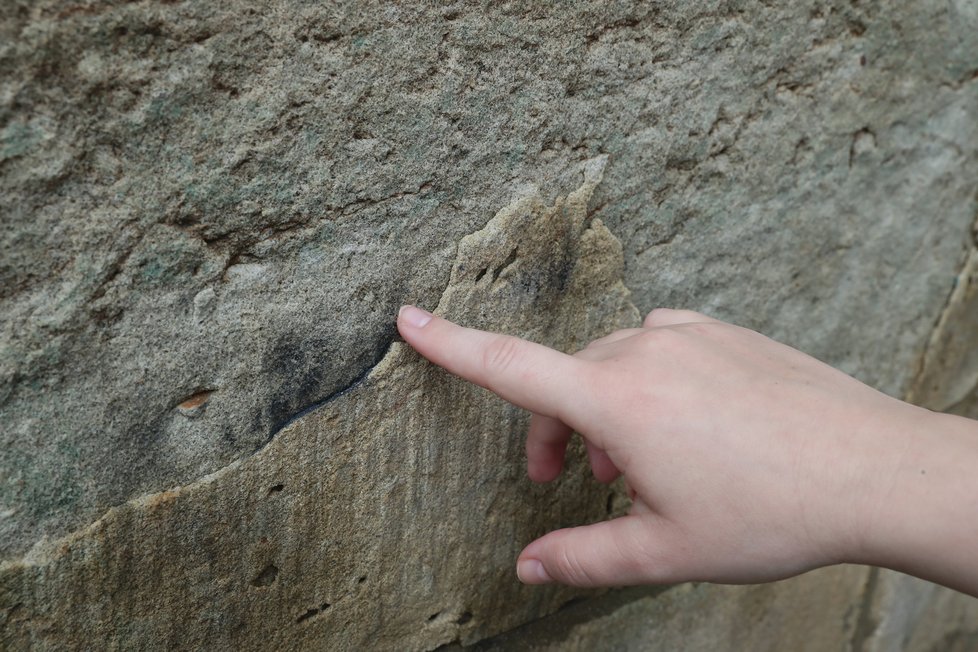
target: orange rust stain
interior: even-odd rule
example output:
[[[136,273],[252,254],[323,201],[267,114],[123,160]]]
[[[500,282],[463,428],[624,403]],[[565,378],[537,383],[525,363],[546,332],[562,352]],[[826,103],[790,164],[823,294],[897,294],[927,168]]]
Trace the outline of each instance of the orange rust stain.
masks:
[[[197,393],[189,397],[177,406],[180,408],[187,410],[198,407],[206,403],[213,392],[213,390],[206,390]]]
[[[157,508],[173,500],[179,495],[179,491],[171,490],[167,490],[154,495],[148,498],[146,502],[146,509],[152,509]]]

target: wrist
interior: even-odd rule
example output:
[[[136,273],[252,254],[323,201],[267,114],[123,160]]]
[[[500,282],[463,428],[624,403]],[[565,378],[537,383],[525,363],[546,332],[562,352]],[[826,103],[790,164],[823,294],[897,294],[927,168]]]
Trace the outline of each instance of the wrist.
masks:
[[[879,453],[875,462],[869,462],[865,486],[866,492],[855,529],[854,544],[846,561],[886,567],[974,593],[978,583],[978,576],[968,578],[968,567],[978,545],[978,422],[904,405],[908,410],[897,411],[888,436],[878,437]]]

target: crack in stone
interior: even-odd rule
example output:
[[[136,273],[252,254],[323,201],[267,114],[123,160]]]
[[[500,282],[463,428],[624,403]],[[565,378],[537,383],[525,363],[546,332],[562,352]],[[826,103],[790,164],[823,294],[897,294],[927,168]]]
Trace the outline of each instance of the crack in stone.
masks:
[[[215,480],[262,451],[287,427],[366,383],[373,372],[389,355],[395,342],[399,341],[399,336],[392,334],[387,338],[379,356],[349,383],[319,400],[298,410],[275,425],[263,442],[249,454],[242,456],[223,466],[191,481],[170,488],[139,495],[109,507],[100,516],[89,523],[55,539],[58,543],[75,540],[96,527],[114,511],[128,505],[137,505],[154,497],[173,492],[186,490],[199,484]],[[44,537],[37,541],[19,558],[8,560],[0,560],[0,572],[20,564],[41,563],[44,557],[43,552],[37,560],[40,547],[47,549],[52,542]],[[441,304],[452,283],[451,277],[441,292],[437,304]],[[485,229],[495,216],[481,228]]]
[[[253,451],[252,455],[257,453],[270,444],[277,434],[296,421],[348,393],[365,382],[373,371],[389,353],[393,344],[397,338],[392,336],[386,340],[386,344],[380,348],[381,352],[373,361],[350,382],[327,396],[304,407],[282,420],[274,426],[265,440]]]
[[[293,524],[300,539],[284,535],[258,544],[257,551],[271,550],[308,571],[317,564],[320,581],[343,585],[355,570],[363,578],[357,559],[375,549],[363,542],[369,531],[354,535],[342,527],[344,497],[371,495],[377,505],[404,483],[391,469],[424,478],[431,471],[430,458],[415,464],[409,458],[424,448],[424,437],[401,439],[389,435],[403,432],[397,416],[407,401],[420,400],[415,427],[420,433],[446,426],[438,415],[472,403],[466,397],[483,397],[482,390],[453,381],[456,391],[443,384],[442,375],[398,340],[393,330],[378,335],[369,354],[379,356],[345,386],[314,402],[285,413],[268,431],[267,440],[256,451],[191,482],[130,499],[105,511],[96,521],[58,538],[42,538],[18,559],[0,562],[0,577],[13,592],[12,603],[24,591],[27,613],[42,613],[55,598],[76,591],[108,593],[121,581],[130,590],[154,595],[161,590],[147,575],[131,579],[131,569],[160,564],[166,571],[167,590],[184,593],[188,582],[198,582],[198,557],[217,560],[205,571],[274,593],[295,569],[263,558],[241,569],[236,555],[216,554],[223,545],[247,553],[261,529],[279,533],[285,524]],[[443,286],[435,313],[473,326],[513,332],[523,327],[524,312],[535,320],[521,334],[564,350],[577,349],[583,335],[591,339],[640,320],[621,279],[623,263],[620,243],[588,209],[591,193],[601,178],[606,157],[584,162],[584,185],[550,205],[536,193],[516,199],[496,213],[483,228],[460,239],[449,281]],[[455,422],[460,430],[484,432],[513,417],[494,400],[484,410],[462,409]],[[293,624],[347,608],[333,600],[310,605],[301,613],[284,607],[274,612]],[[384,442],[398,442],[397,465],[374,476],[357,471],[359,463],[372,466],[387,453]],[[480,609],[469,604],[454,623],[465,643],[479,625],[468,624]],[[583,506],[604,514],[607,496],[579,487],[572,495],[591,497]],[[489,300],[504,305],[503,318],[487,321],[482,311]],[[365,451],[356,434],[365,428],[376,433],[379,444]],[[148,540],[173,539],[174,547],[161,553],[143,545]],[[582,327],[564,328],[566,311],[586,314]],[[282,491],[284,477],[295,496],[289,504],[268,496]],[[323,559],[308,541],[332,541],[329,556]],[[464,455],[458,461],[467,465],[464,479],[480,468],[478,460]],[[482,267],[493,269],[498,281],[475,281]],[[497,460],[506,454],[493,445],[486,454]],[[200,579],[203,592],[216,590],[212,581]],[[117,615],[107,612],[98,615],[112,621]],[[334,407],[326,406],[348,396]]]
[[[947,294],[945,301],[932,326],[925,345],[917,360],[915,369],[904,397],[910,403],[918,404],[925,399],[927,392],[923,383],[928,373],[928,363],[934,353],[942,346],[941,337],[956,305],[960,302],[967,288],[967,284],[959,281],[967,274],[976,250],[972,247],[967,248],[955,275],[956,283]],[[935,405],[929,407],[935,410]],[[951,406],[946,406],[941,409],[946,409]]]

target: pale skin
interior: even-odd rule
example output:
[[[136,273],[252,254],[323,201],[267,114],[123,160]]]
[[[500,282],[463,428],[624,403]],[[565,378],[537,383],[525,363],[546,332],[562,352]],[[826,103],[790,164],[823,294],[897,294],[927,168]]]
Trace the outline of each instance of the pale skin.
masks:
[[[690,311],[658,309],[649,314],[642,327],[615,332],[572,356],[509,336],[464,328],[408,305],[399,314],[398,327],[404,339],[429,360],[533,413],[526,444],[529,478],[548,483],[561,473],[565,449],[574,431],[585,438],[595,478],[607,483],[622,475],[633,501],[628,515],[600,523],[554,531],[527,545],[517,560],[518,577],[526,584],[558,582],[581,587],[696,581],[755,583],[785,578],[834,563],[862,563],[897,569],[978,597],[978,421],[934,413],[891,398],[798,351],[753,332]]]

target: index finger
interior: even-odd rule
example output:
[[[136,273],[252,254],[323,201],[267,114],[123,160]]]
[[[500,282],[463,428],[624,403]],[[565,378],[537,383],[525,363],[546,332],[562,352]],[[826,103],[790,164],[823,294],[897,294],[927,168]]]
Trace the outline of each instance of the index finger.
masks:
[[[434,363],[467,380],[490,390],[509,402],[537,413],[567,421],[577,421],[570,412],[578,413],[580,404],[587,393],[584,385],[586,362],[541,345],[510,336],[461,327],[413,306],[403,306],[398,315],[398,328],[404,339],[422,355]]]

